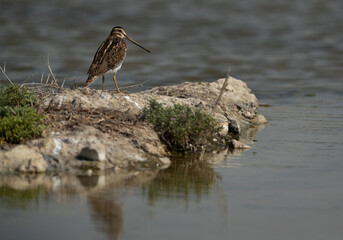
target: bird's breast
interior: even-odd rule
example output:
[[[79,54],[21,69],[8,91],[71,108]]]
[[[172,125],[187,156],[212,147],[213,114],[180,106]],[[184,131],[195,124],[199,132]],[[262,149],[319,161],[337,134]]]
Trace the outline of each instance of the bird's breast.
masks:
[[[114,68],[109,70],[108,73],[116,73],[119,69],[120,71],[120,69],[122,65],[122,63],[121,63],[115,67]]]

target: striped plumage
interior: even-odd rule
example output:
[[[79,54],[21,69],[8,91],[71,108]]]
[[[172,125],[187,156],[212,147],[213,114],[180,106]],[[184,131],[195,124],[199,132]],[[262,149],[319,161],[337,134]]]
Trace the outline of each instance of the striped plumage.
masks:
[[[95,55],[92,63],[87,73],[89,74],[88,78],[86,83],[88,84],[92,82],[96,77],[104,74],[109,71],[113,70],[120,67],[126,55],[127,50],[127,46],[124,40],[119,38],[113,38],[111,34],[101,45],[98,49]]]
[[[116,86],[118,92],[120,92],[116,82],[116,72],[120,69],[123,62],[126,56],[127,46],[124,39],[127,39],[149,52],[150,52],[135,41],[127,36],[127,35],[122,27],[117,26],[113,28],[110,35],[100,46],[97,51],[95,55],[92,63],[88,71],[88,78],[86,82],[88,84],[92,83],[97,77],[102,76],[103,83],[102,88],[104,92],[104,74],[108,72],[114,72],[114,82]]]

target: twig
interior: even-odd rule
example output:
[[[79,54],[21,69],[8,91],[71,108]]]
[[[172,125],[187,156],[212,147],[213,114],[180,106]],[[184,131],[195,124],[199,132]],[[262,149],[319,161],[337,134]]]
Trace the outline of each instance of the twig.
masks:
[[[0,65],[0,69],[3,74],[9,82],[13,85],[13,83],[7,75],[6,72],[6,66],[4,62],[4,66],[3,69]]]
[[[11,106],[9,108],[12,112],[14,115],[18,115],[16,113]]]
[[[230,78],[230,67],[229,67],[226,78],[224,82],[219,95],[218,98],[215,103],[210,114],[211,116],[214,113],[215,109],[219,103],[222,97],[223,93],[227,86],[229,78]]]
[[[41,81],[39,82],[43,83],[44,73],[43,71],[41,78]]]
[[[51,84],[49,83],[37,83],[31,82],[33,83],[24,83],[20,85],[22,86],[31,85],[35,85],[43,87],[50,87],[59,88],[56,86],[51,86]]]
[[[44,79],[45,75],[43,72],[40,78],[40,82],[37,83],[33,82],[27,82],[31,80],[32,80],[35,75],[36,74],[33,74],[20,84],[20,89],[24,86],[28,86],[28,87],[33,89],[34,92],[39,94],[42,99],[43,99],[53,94],[57,91],[60,91],[63,87],[65,83],[66,79],[63,80],[62,88],[60,85],[59,85],[50,65],[49,55],[47,58],[47,64],[49,71],[47,75],[46,79]],[[4,67],[0,66],[0,70],[6,78],[12,85],[14,84],[7,75],[6,72],[6,67],[5,62],[3,66]]]
[[[49,59],[49,55],[48,54],[47,61],[47,65],[50,73],[53,79],[53,82],[56,83],[56,79],[51,68]]]
[[[22,83],[26,83],[27,81],[32,80],[35,75],[36,77],[36,73],[34,73],[32,74],[23,81]]]
[[[43,89],[42,91],[40,86],[38,86],[34,89],[39,92],[39,94],[43,95],[42,94],[44,93]]]
[[[140,83],[126,86],[120,88],[122,89],[133,88],[139,86],[143,86],[144,84],[145,83],[150,81],[151,80],[146,80]]]
[[[215,110],[215,109],[219,103],[222,97],[223,93],[227,86],[229,78],[230,78],[230,67],[229,67],[226,78],[224,82],[219,95],[214,105],[210,114],[211,117]],[[202,140],[201,141],[201,145],[203,145],[205,143],[209,136],[210,132],[207,132],[204,136]],[[203,149],[201,154],[204,154],[205,150],[206,149]]]
[[[27,78],[20,84],[20,88],[22,88],[25,84],[26,82],[32,79],[33,79],[33,77],[37,74],[33,73],[35,74],[31,74],[31,76]]]
[[[52,75],[49,73],[47,79],[46,80],[46,84],[48,84],[50,76]]]
[[[66,79],[65,77],[61,86],[61,88],[63,88],[66,80]]]

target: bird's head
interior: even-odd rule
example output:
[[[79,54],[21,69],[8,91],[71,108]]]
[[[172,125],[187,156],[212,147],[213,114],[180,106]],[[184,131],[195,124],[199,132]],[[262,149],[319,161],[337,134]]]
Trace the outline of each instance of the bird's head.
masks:
[[[113,28],[111,32],[111,36],[117,37],[123,39],[127,38],[127,35],[125,31],[122,27],[118,26],[117,26]]]
[[[150,51],[142,46],[137,42],[129,37],[128,36],[123,28],[119,26],[117,26],[112,29],[111,34],[110,36],[112,37],[124,39],[127,39],[133,43],[140,47],[148,52],[150,52]]]

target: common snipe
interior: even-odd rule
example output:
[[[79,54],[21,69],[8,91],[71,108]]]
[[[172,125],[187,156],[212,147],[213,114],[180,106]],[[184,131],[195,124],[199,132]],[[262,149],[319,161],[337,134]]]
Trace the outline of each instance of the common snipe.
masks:
[[[118,93],[120,92],[116,80],[116,72],[120,69],[125,58],[127,50],[127,46],[124,39],[127,39],[138,46],[142,48],[148,52],[151,52],[145,48],[135,41],[128,36],[122,27],[117,26],[112,29],[110,36],[100,45],[95,55],[92,63],[88,71],[88,78],[86,82],[88,84],[94,81],[97,77],[102,76],[102,91],[104,91],[104,80],[105,82],[104,74],[108,72],[114,72],[113,79]]]

